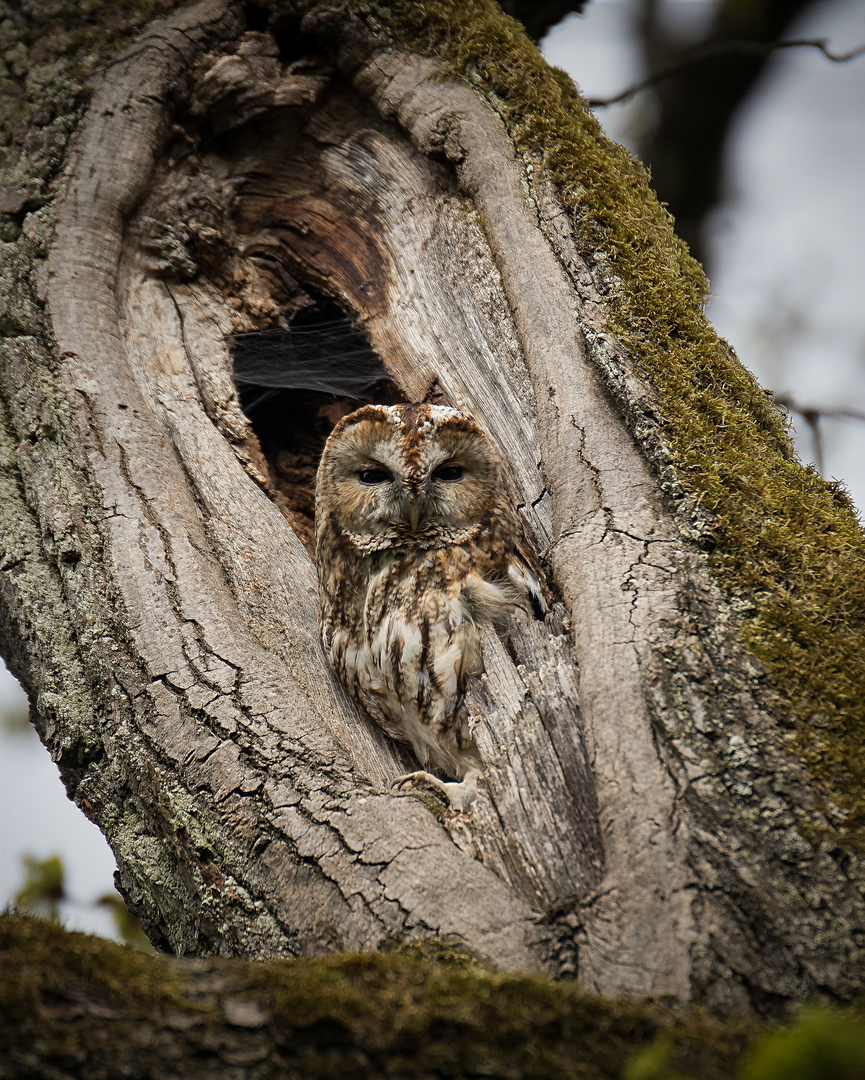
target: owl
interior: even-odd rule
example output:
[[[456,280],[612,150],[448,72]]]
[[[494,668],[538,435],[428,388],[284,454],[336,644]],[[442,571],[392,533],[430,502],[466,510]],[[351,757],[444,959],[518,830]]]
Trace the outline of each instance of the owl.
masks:
[[[540,618],[547,611],[542,573],[506,491],[502,460],[485,434],[472,418],[443,405],[412,404],[390,406],[368,405],[343,418],[333,429],[322,455],[316,479],[315,548],[321,602],[320,625],[322,644],[334,670],[351,695],[390,737],[410,745],[424,770],[397,779],[394,784],[422,783],[442,790],[458,809],[470,801],[481,766],[463,699],[467,678],[482,671],[481,638],[486,625],[502,631],[516,607],[531,610]]]

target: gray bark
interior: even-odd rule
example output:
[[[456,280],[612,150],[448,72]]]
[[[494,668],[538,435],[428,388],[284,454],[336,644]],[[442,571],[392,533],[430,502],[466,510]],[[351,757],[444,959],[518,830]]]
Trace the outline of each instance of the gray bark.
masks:
[[[267,956],[377,947],[390,940],[440,934],[502,967],[576,974],[587,988],[605,994],[669,994],[730,1011],[814,994],[848,995],[861,981],[855,943],[865,927],[861,889],[823,852],[804,843],[796,827],[821,815],[761,689],[760,673],[736,645],[734,613],[721,601],[692,533],[665,497],[667,459],[650,395],[604,327],[604,297],[616,283],[608,266],[579,258],[556,194],[514,150],[496,113],[465,85],[443,80],[439,62],[391,49],[346,17],[313,10],[303,32],[336,48],[336,66],[310,74],[281,67],[264,35],[245,32],[240,8],[224,0],[204,0],[151,31],[105,69],[67,157],[56,203],[29,218],[50,258],[34,275],[51,338],[25,330],[4,342],[9,537],[0,594],[8,622],[3,645],[31,692],[35,720],[77,802],[101,826],[116,853],[123,892],[155,941],[175,951]],[[461,815],[388,790],[409,759],[360,714],[335,681],[318,646],[314,568],[304,547],[267,493],[266,468],[233,387],[226,334],[260,326],[278,307],[264,261],[276,261],[352,310],[408,400],[436,399],[473,412],[509,459],[526,524],[563,599],[545,625],[516,620],[507,642],[486,639],[485,672],[468,695],[486,775],[470,813]]]

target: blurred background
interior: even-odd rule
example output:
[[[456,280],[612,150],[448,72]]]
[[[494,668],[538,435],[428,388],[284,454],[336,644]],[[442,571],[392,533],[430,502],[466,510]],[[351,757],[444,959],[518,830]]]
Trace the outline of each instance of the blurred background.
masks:
[[[860,0],[592,0],[580,4],[549,0],[511,0],[501,5],[525,23],[551,63],[567,71],[591,101],[607,133],[651,167],[654,187],[710,276],[712,295],[707,315],[740,358],[789,410],[799,456],[845,484],[859,508],[865,505],[865,192],[865,7]],[[68,926],[117,938],[131,934],[112,895],[114,859],[100,833],[67,798],[55,767],[27,721],[26,697],[0,664],[0,908],[21,900],[38,910],[57,914]]]

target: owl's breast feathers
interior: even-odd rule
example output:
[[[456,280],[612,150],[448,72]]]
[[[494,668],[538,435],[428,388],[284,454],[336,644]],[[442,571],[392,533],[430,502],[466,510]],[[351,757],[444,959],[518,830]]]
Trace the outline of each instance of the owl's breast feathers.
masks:
[[[481,637],[485,624],[503,629],[516,607],[546,611],[541,583],[516,548],[504,558],[495,558],[474,534],[471,545],[424,546],[423,539],[417,547],[355,548],[359,557],[343,567],[344,573],[329,576],[337,591],[322,590],[321,628],[323,645],[338,676],[354,698],[392,738],[411,744],[421,763],[460,778],[465,772],[472,745],[463,697],[468,676],[482,672]]]

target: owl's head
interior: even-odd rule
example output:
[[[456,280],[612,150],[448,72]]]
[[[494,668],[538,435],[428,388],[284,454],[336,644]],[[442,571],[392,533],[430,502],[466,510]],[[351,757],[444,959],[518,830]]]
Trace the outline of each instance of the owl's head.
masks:
[[[450,408],[426,404],[389,406],[367,405],[341,420],[333,430],[324,449],[316,480],[316,532],[337,526],[359,546],[371,551],[394,546],[426,547],[455,540],[459,532],[487,522],[492,507],[501,501],[501,461],[486,435],[472,419]]]

